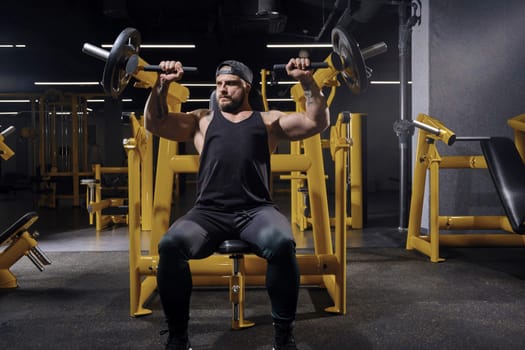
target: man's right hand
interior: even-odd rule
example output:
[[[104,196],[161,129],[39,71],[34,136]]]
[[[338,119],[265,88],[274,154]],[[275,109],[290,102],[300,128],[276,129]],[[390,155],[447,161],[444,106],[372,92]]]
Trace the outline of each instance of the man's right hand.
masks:
[[[161,89],[168,87],[171,82],[178,81],[182,79],[183,73],[183,67],[180,61],[160,61],[159,66],[163,72],[159,73],[159,77],[158,82]]]

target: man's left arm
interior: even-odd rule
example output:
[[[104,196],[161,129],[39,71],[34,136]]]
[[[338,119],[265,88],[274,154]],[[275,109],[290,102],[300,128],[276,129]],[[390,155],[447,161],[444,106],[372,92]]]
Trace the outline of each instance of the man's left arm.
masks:
[[[299,81],[303,89],[305,97],[305,112],[296,112],[289,114],[282,113],[275,122],[274,125],[278,131],[280,138],[286,138],[292,140],[300,140],[312,136],[325,130],[330,125],[330,118],[326,100],[316,83],[312,75],[312,71],[308,69],[309,63],[309,59],[300,58],[295,59],[291,59],[287,66],[287,71],[289,75]]]

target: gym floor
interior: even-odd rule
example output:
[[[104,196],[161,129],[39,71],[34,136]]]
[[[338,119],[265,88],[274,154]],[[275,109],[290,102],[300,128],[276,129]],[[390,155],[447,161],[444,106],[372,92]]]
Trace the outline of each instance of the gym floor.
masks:
[[[518,349],[525,347],[525,251],[521,248],[452,248],[442,251],[448,260],[435,265],[420,253],[404,250],[405,233],[398,230],[398,195],[394,192],[368,194],[367,224],[363,230],[348,230],[347,315],[329,315],[323,310],[332,302],[322,288],[305,286],[301,288],[296,329],[296,336],[300,349]],[[89,224],[86,210],[65,205],[55,209],[35,207],[32,195],[26,192],[0,194],[3,230],[27,211],[33,210],[39,213],[39,220],[32,226],[40,232],[39,246],[54,262],[41,273],[24,257],[10,269],[18,278],[19,288],[0,291],[0,349],[161,349],[166,336],[160,336],[159,331],[165,328],[158,297],[154,294],[148,305],[153,311],[152,315],[136,318],[129,317],[128,231],[126,226],[113,227],[97,233]],[[270,349],[272,330],[267,297],[264,288],[248,288],[247,293],[246,318],[256,322],[256,327],[241,331],[230,331],[230,306],[226,290],[219,288],[197,288],[192,299],[192,315],[190,330],[193,349]],[[298,249],[311,249],[313,243],[309,231],[297,236]],[[288,196],[284,194],[274,197],[285,213],[289,208]],[[191,200],[187,198],[180,201],[182,211]]]
[[[0,209],[2,213],[2,221],[0,227],[6,228],[13,222],[28,211],[36,211],[40,217],[33,227],[40,232],[39,245],[45,252],[76,251],[127,251],[129,243],[127,233],[127,226],[114,226],[97,233],[94,227],[89,225],[88,215],[85,207],[73,207],[59,204],[56,209],[35,206],[35,199],[31,193],[22,191],[0,195]],[[358,230],[349,230],[347,236],[347,244],[348,248],[357,247],[400,247],[404,246],[405,233],[397,229],[399,221],[397,216],[398,194],[394,192],[369,193],[367,200],[369,201],[366,227]],[[296,231],[297,249],[313,249],[313,244],[311,232],[307,231],[303,233]],[[191,206],[193,190],[190,186],[184,196],[176,203],[175,214],[184,212]],[[288,193],[277,193],[273,196],[281,210],[289,216],[290,206]]]

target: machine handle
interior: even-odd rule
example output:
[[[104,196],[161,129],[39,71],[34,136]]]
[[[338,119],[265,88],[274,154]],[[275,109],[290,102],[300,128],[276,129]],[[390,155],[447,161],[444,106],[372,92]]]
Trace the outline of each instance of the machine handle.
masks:
[[[326,68],[330,67],[329,66],[327,62],[313,62],[311,63],[310,64],[309,69]],[[274,64],[273,66],[273,70],[285,70],[287,64]]]

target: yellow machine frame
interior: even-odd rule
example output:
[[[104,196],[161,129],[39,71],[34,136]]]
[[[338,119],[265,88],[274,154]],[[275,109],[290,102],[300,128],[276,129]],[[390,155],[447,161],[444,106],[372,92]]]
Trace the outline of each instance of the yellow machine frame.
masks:
[[[125,174],[129,175],[128,167],[104,167],[99,164],[95,164],[92,168],[95,175],[94,179],[82,179],[80,183],[87,186],[86,197],[86,205],[89,215],[89,225],[95,224],[96,231],[100,231],[112,224],[128,224],[127,198],[104,198],[103,194],[102,177],[103,174]],[[141,156],[141,167],[140,171],[141,181],[141,207],[140,212],[141,216],[141,227],[143,231],[151,231],[151,224],[153,184],[152,181],[153,152],[152,151],[153,145],[152,136],[145,140],[146,144],[144,148],[145,152]],[[125,214],[111,215],[104,215],[101,210],[119,206],[127,207]],[[137,119],[133,112],[130,116],[132,128],[132,133],[136,135],[143,125],[143,121]],[[120,189],[128,191],[128,186]]]
[[[102,174],[127,174],[128,170],[127,167],[103,167],[99,164],[94,164],[93,168],[95,176],[94,179],[82,179],[80,183],[88,186],[86,193],[86,205],[89,215],[89,222],[91,226],[95,223],[96,231],[100,231],[112,224],[127,224],[127,209],[125,213],[114,215],[107,215],[102,213],[102,210],[111,207],[121,207],[126,205],[127,198],[103,198]],[[122,190],[127,190],[127,187],[119,188]]]
[[[54,208],[56,205],[56,199],[71,199],[73,206],[79,206],[81,197],[80,188],[80,179],[87,176],[93,176],[92,172],[88,169],[87,158],[87,127],[88,123],[86,115],[81,118],[78,111],[82,107],[78,100],[86,100],[101,94],[84,94],[64,93],[54,90],[49,90],[40,96],[38,105],[39,119],[39,161],[40,175],[42,179],[41,186],[49,191],[42,191],[39,201],[40,205]],[[53,114],[49,125],[46,124],[46,118],[45,101],[51,95],[51,105],[70,107],[71,117],[71,151],[71,163],[70,170],[67,171],[59,169],[56,156],[58,147],[55,133],[56,125],[56,114]],[[72,182],[71,193],[63,194],[57,194],[55,185],[52,179],[60,177],[72,177]],[[50,159],[46,159],[45,150],[47,144],[51,149],[51,154]],[[51,129],[51,135],[46,135],[46,128]],[[81,134],[79,130],[85,130]],[[84,111],[88,110],[84,107]]]
[[[151,136],[141,127],[136,130],[133,138],[125,140],[124,145],[128,155],[128,164],[130,256],[130,315],[137,316],[149,314],[153,312],[143,306],[157,286],[155,276],[158,263],[157,245],[161,237],[169,228],[174,178],[177,173],[193,173],[197,171],[199,159],[197,155],[177,155],[177,143],[160,138],[152,215],[155,219],[152,223],[152,229],[149,239],[149,247],[141,247],[142,237],[140,222],[141,214],[140,210],[141,190],[140,176],[141,162],[148,150],[147,141]],[[346,191],[342,191],[342,199],[336,207],[335,249],[333,248],[326,190],[321,138],[317,135],[303,141],[304,154],[275,154],[270,158],[273,172],[305,173],[308,183],[312,217],[312,232],[314,240],[314,254],[297,254],[302,284],[316,285],[326,288],[335,305],[326,308],[327,312],[346,314]],[[190,267],[193,275],[194,285],[228,285],[232,267],[229,256],[216,254],[201,260],[190,260]],[[250,254],[244,257],[246,280],[247,285],[260,285],[264,282],[266,270],[266,260]],[[187,88],[174,82],[170,87],[169,104],[172,111],[180,111],[182,103],[186,101],[189,95]],[[314,76],[319,87],[334,82],[338,73],[328,57],[329,68],[318,70]],[[292,89],[292,95],[298,111],[304,111],[305,96],[299,84]],[[348,147],[337,145],[334,149],[334,157],[338,164],[337,169],[344,168]],[[152,86],[156,76],[141,72],[141,86]],[[336,175],[338,183],[346,181],[344,174]],[[347,140],[346,136],[338,141]]]
[[[521,246],[525,245],[525,236],[512,233],[477,233],[443,234],[442,230],[501,230],[509,232],[514,232],[506,216],[439,216],[439,170],[444,169],[460,169],[464,168],[479,169],[487,169],[485,158],[481,155],[453,156],[440,156],[436,146],[436,141],[441,141],[447,144],[454,133],[438,120],[425,114],[419,114],[417,121],[440,130],[440,136],[429,131],[419,130],[414,170],[412,195],[409,222],[406,243],[406,249],[410,250],[415,249],[429,257],[431,262],[440,262],[445,260],[439,256],[439,247],[444,246]],[[509,125],[514,128],[517,136],[515,141],[523,159],[525,147],[525,114],[509,120]],[[421,232],[421,226],[424,196],[427,176],[427,171],[429,180],[429,232],[425,234]]]
[[[329,140],[321,140],[322,148],[330,148],[330,154],[334,157],[333,143],[344,133],[349,136],[341,138],[351,146],[348,154],[350,159],[345,166],[347,181],[351,176],[350,199],[350,215],[346,215],[346,225],[355,229],[363,228],[363,206],[362,137],[362,127],[366,114],[358,113],[352,113],[349,122],[344,123],[346,130],[341,130],[340,125],[331,127]],[[298,227],[301,232],[312,226],[312,219],[304,214],[307,204],[304,196],[300,194],[300,189],[304,188],[307,182],[305,175],[300,172],[294,171],[287,175],[281,175],[280,179],[287,179],[291,181],[291,216],[290,221]],[[331,88],[327,100],[327,105],[330,106],[335,96],[336,91],[340,84],[337,78],[339,72],[334,69],[331,60],[332,56],[328,56],[325,61],[329,64],[329,68],[316,71],[314,77],[318,86]],[[267,94],[267,76],[272,73],[264,68],[261,72],[261,93],[265,110],[269,110]],[[290,154],[301,154],[304,150],[303,141],[295,141],[290,144]],[[342,191],[347,191],[348,181],[344,188],[335,187],[335,202],[339,202]],[[297,84],[292,89],[291,95],[302,93],[302,88]],[[329,220],[333,227],[337,218],[333,217]],[[334,171],[341,171],[340,168]]]

